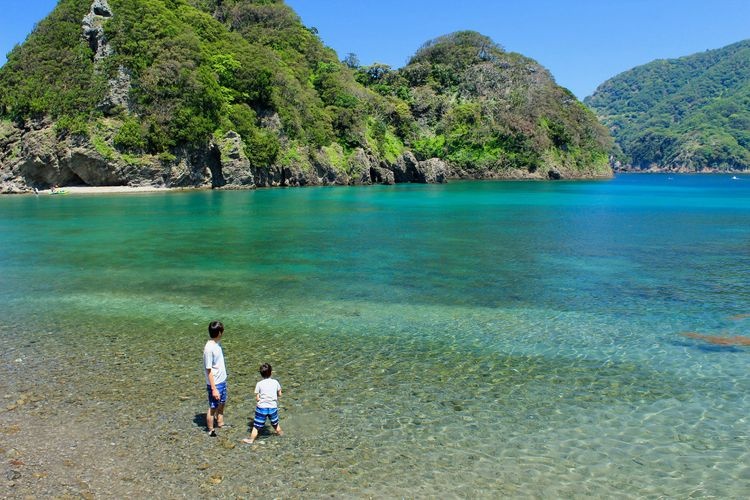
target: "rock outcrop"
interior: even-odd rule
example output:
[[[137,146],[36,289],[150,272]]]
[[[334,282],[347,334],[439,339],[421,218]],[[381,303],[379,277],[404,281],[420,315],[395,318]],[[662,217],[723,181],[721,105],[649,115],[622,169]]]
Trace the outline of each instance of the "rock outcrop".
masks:
[[[232,188],[250,188],[255,187],[255,178],[252,167],[244,151],[244,145],[240,135],[233,131],[229,131],[225,135],[218,146],[220,153],[220,174],[214,183],[217,187]]]
[[[106,0],[93,0],[90,10],[84,17],[82,21],[82,27],[83,35],[92,50],[95,67],[98,71],[102,61],[111,56],[114,52],[105,35],[104,24],[114,16],[113,12]],[[114,76],[108,80],[108,91],[102,102],[99,104],[99,108],[107,114],[119,107],[123,108],[128,111],[132,111],[129,95],[132,81],[132,75],[125,67],[120,66]]]
[[[200,148],[178,148],[172,156],[140,154],[136,156],[122,153],[113,146],[113,130],[99,131],[91,136],[73,135],[58,138],[52,121],[44,119],[25,123],[22,129],[6,121],[0,122],[0,193],[20,193],[57,185],[111,186],[116,185],[228,189],[251,189],[257,187],[328,185],[359,185],[404,183],[443,183],[454,174],[443,161],[435,158],[419,162],[412,153],[404,153],[392,164],[377,160],[360,147],[348,155],[337,144],[310,154],[302,150],[300,158],[310,157],[311,161],[299,161],[262,167],[252,165],[245,152],[245,145],[240,135],[232,131]]]
[[[432,158],[427,160],[419,162],[418,169],[420,182],[429,183],[442,183],[446,182],[450,172],[449,168],[443,160],[436,158]]]
[[[82,27],[84,36],[88,42],[93,54],[94,61],[99,62],[109,56],[113,53],[111,46],[106,39],[103,26],[106,20],[112,17],[112,11],[106,0],[94,0],[89,11],[84,17],[82,21]]]
[[[411,152],[407,152],[398,158],[392,170],[395,182],[399,183],[403,182],[416,183],[444,183],[448,177],[448,167],[441,159],[434,158],[419,162]]]
[[[116,75],[108,80],[108,91],[99,107],[107,113],[110,113],[118,107],[122,108],[129,112],[133,113],[132,105],[129,97],[132,81],[132,77],[129,71],[121,65],[117,71]]]

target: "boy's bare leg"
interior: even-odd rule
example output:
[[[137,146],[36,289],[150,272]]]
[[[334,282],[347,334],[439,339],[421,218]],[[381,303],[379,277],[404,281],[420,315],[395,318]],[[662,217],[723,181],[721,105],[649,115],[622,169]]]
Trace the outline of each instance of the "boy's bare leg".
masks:
[[[225,405],[223,404],[216,409],[216,425],[220,428],[224,427],[224,409]]]
[[[216,409],[209,408],[206,415],[206,423],[208,432],[210,433],[214,431],[214,417]]]
[[[207,429],[210,435],[214,432],[215,424],[220,428],[223,427],[223,415],[224,405],[221,405],[216,408],[209,409],[207,413]]]
[[[283,434],[283,432],[281,428],[280,424],[273,429],[275,429],[275,433],[279,436],[282,436]]]
[[[247,444],[253,444],[258,435],[258,429],[254,427],[253,428],[250,437],[244,439],[241,441]]]

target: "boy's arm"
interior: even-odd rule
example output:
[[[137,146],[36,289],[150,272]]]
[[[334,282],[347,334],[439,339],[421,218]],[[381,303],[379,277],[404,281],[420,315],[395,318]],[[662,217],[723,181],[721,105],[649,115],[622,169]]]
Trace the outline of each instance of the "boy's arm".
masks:
[[[213,360],[212,353],[204,350],[203,358],[204,364],[206,371],[208,384],[211,389],[211,394],[214,399],[220,399],[220,395],[216,387],[215,380],[212,372]]]
[[[211,368],[207,368],[206,371],[207,372],[207,376],[212,393],[212,397],[215,399],[220,399],[220,394],[216,386],[212,372]]]

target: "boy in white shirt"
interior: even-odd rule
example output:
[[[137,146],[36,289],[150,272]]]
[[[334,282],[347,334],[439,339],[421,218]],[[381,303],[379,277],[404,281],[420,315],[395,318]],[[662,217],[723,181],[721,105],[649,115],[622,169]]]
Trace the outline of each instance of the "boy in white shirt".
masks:
[[[263,379],[257,383],[255,388],[256,406],[253,427],[250,437],[241,441],[248,444],[253,444],[258,435],[259,430],[265,426],[266,418],[269,418],[276,434],[280,436],[284,434],[283,433],[279,423],[278,410],[278,400],[282,393],[281,386],[276,379],[271,378],[272,368],[270,364],[265,363],[260,367],[259,371]]]
[[[216,433],[214,429],[215,424],[220,428],[224,426],[223,415],[227,397],[227,390],[226,386],[227,374],[223,353],[220,343],[224,330],[223,324],[218,321],[213,321],[208,325],[209,338],[204,348],[203,357],[203,365],[205,369],[209,408],[207,414],[207,428],[209,436],[215,437]]]

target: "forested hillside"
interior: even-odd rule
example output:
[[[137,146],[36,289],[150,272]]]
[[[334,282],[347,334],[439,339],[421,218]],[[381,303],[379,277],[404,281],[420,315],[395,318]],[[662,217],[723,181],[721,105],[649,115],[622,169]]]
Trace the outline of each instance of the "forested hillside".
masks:
[[[601,119],[610,129],[625,156],[625,162],[637,168],[652,167],[685,171],[712,170],[741,170],[750,168],[750,39],[726,47],[672,60],[658,60],[623,73],[602,84],[585,102],[598,113]]]
[[[395,72],[381,66],[361,69],[358,73],[358,80],[386,95],[404,96],[410,104],[410,111],[416,123],[416,139],[410,144],[419,158],[438,157],[444,159],[465,175],[482,177],[511,172],[519,178],[544,167],[546,174],[573,177],[582,172],[591,176],[604,175],[609,172],[607,151],[611,148],[611,138],[587,109],[567,90],[557,85],[547,70],[534,61],[519,54],[507,52],[492,40],[476,32],[464,31],[443,36],[428,42],[418,50],[405,67]]]
[[[516,54],[508,54],[486,37],[473,33],[453,34],[426,44],[403,70],[346,64],[281,0],[63,0],[10,55],[0,74],[0,189],[13,192],[56,184],[111,184],[232,187],[340,183],[439,181],[451,176],[486,177],[581,177],[609,174],[606,158],[608,136],[593,117],[570,93],[554,84],[548,72],[533,61]]]

